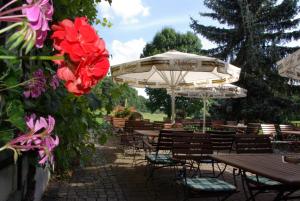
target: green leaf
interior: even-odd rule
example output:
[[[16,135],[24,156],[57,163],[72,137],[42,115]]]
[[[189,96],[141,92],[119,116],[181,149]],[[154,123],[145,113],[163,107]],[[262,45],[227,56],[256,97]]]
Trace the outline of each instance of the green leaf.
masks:
[[[101,105],[101,101],[94,93],[90,93],[86,95],[87,101],[88,99],[89,107],[92,109],[90,110],[95,110],[101,108],[102,104]]]
[[[0,130],[0,142],[5,144],[11,140],[11,138],[12,140],[14,135],[13,131],[14,130]]]
[[[26,128],[26,125],[24,119],[25,114],[22,102],[19,100],[13,100],[8,106],[6,112],[7,112],[8,120],[10,123],[19,129],[24,132]]]
[[[98,143],[101,144],[105,144],[106,143],[108,138],[107,135],[103,134],[101,134],[101,135],[98,139]]]

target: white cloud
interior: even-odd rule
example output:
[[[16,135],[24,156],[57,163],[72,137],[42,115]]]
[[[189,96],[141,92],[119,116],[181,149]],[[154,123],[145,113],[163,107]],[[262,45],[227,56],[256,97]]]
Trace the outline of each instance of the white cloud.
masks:
[[[100,3],[98,7],[99,7],[100,15],[109,19],[113,19],[115,17],[113,16],[121,17],[123,21],[124,24],[129,24],[136,23],[139,21],[138,17],[143,16],[147,16],[150,14],[149,11],[150,8],[144,5],[143,4],[142,0],[113,0],[111,6],[106,3]]]
[[[112,48],[112,52],[111,65],[119,64],[125,62],[133,60],[139,59],[143,49],[145,47],[146,43],[143,38],[139,38],[141,39],[136,39],[125,42],[123,42],[116,40],[113,41],[111,46]],[[145,89],[143,88],[136,88],[138,92],[138,94],[145,97],[146,98],[148,98],[147,94],[145,93]]]
[[[129,61],[137,59],[139,59],[143,49],[146,44],[146,43],[143,38],[139,38],[141,39],[136,39],[125,42],[122,42],[118,40],[113,40],[112,43],[111,48],[112,46],[112,55],[111,64],[113,65]]]
[[[216,48],[217,46],[216,44],[203,37],[202,35],[198,34],[197,35],[201,41],[202,45],[202,49],[208,50],[206,49]]]
[[[139,31],[140,30],[145,29],[149,29],[155,27],[165,27],[172,26],[180,24],[184,24],[188,21],[186,16],[178,16],[174,17],[170,17],[164,18],[157,20],[158,19],[140,23],[131,24],[127,25],[119,26],[120,29],[131,30]]]

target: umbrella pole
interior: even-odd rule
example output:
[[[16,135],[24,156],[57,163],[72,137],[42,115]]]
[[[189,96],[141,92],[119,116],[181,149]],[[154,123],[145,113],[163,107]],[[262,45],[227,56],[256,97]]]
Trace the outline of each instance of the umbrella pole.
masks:
[[[175,122],[175,92],[173,88],[171,90],[171,104],[172,104],[171,108],[172,112],[171,119],[171,123],[174,124]]]
[[[206,98],[203,98],[203,133],[205,133],[206,127]]]

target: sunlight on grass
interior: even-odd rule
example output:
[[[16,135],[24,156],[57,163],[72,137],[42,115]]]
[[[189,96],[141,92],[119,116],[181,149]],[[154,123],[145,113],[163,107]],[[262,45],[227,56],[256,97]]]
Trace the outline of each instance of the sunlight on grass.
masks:
[[[142,114],[145,120],[146,119],[150,119],[151,122],[156,121],[163,121],[163,118],[168,116],[162,113],[156,114],[158,113],[151,114],[153,113],[142,113]]]

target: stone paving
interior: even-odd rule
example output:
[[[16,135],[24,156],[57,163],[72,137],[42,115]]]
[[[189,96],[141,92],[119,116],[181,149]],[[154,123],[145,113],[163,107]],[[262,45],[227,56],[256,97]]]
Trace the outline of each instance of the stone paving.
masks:
[[[132,164],[133,159],[132,155],[128,154],[124,156],[123,151],[118,146],[118,137],[114,137],[104,146],[97,146],[97,150],[93,158],[92,166],[81,168],[75,171],[73,177],[67,181],[51,181],[42,201],[154,201],[152,200],[163,201],[183,200],[183,193],[181,187],[175,184],[173,179],[174,175],[170,170],[165,168],[157,171],[156,176],[152,181],[146,182],[145,169],[145,163],[141,163],[134,166]],[[245,199],[239,180],[238,182],[240,192],[228,199],[230,201],[241,201]],[[264,201],[273,200],[274,194],[269,193],[258,196],[257,201]],[[231,174],[232,169],[228,168],[224,177],[226,181],[233,182]],[[218,199],[212,198],[211,199],[203,198],[201,199],[190,199],[193,200],[204,200],[209,201]],[[143,159],[142,155],[137,159]],[[203,167],[204,169],[206,169],[211,167]]]

